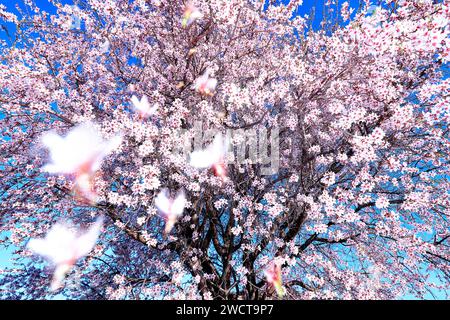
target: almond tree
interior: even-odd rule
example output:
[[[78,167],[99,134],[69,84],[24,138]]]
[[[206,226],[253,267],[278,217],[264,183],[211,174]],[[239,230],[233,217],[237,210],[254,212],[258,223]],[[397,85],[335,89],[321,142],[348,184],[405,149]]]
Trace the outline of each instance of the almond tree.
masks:
[[[238,0],[157,1],[93,0],[77,1],[72,7],[51,0],[57,11],[53,15],[41,10],[30,0],[20,14],[8,13],[3,5],[0,11],[9,38],[2,42],[0,77],[1,158],[0,173],[0,223],[3,246],[15,249],[15,264],[0,273],[1,298],[48,298],[52,267],[25,248],[30,238],[40,238],[59,220],[68,220],[84,228],[100,216],[105,216],[103,232],[93,251],[72,269],[59,293],[71,298],[98,299],[327,299],[394,299],[410,292],[418,297],[448,288],[450,279],[449,224],[449,80],[443,77],[449,58],[449,2],[429,1],[385,0],[376,7],[367,0],[352,8],[347,2],[338,6],[332,0],[327,2],[321,28],[313,28],[313,16],[297,15],[302,0],[281,4],[274,1]],[[41,169],[49,162],[49,151],[42,145],[42,136],[51,129],[63,136],[79,123],[94,122],[106,140],[120,134],[123,140],[119,148],[102,160],[101,168],[90,176],[98,201],[85,201],[74,193],[74,176],[48,173]],[[195,123],[201,123],[201,130],[233,131],[232,141],[237,147],[251,129],[272,133],[270,147],[278,147],[279,170],[268,174],[262,161],[229,162],[222,177],[209,168],[199,169],[189,165],[189,159],[173,151],[200,132]],[[163,190],[185,190],[187,205],[169,233],[164,235],[165,222],[155,205],[156,196]],[[133,101],[145,97],[152,109],[145,116],[133,109]],[[276,265],[282,272],[267,275],[267,270]]]

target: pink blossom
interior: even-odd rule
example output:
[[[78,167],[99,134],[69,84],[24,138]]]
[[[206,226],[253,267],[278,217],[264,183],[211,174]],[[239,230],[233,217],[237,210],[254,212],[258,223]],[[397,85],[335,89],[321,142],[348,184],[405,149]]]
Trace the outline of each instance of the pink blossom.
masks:
[[[143,118],[147,118],[153,115],[157,110],[159,105],[155,105],[151,108],[146,95],[143,95],[140,101],[134,94],[131,99],[134,109],[138,111],[139,115]]]
[[[203,17],[203,14],[199,11],[200,10],[191,3],[187,5],[183,14],[182,22],[182,26],[185,27],[186,27],[192,24],[194,21]]]
[[[55,292],[60,286],[65,276],[70,270],[77,260],[85,256],[92,250],[99,235],[104,220],[100,218],[83,234],[78,235],[72,230],[65,225],[61,224],[55,224],[48,232],[44,239],[31,239],[28,243],[28,248],[35,253],[40,255],[46,258],[56,266],[50,289]]]
[[[181,216],[184,210],[186,204],[186,200],[185,195],[183,190],[179,191],[174,199],[168,198],[168,190],[166,189],[159,193],[155,200],[155,205],[166,218],[166,224],[164,232],[167,236],[169,234],[177,220],[179,216]]]
[[[217,79],[209,77],[209,72],[208,69],[205,73],[196,79],[193,85],[194,90],[195,90],[201,94],[207,96],[213,96],[215,93],[216,87],[218,82]]]

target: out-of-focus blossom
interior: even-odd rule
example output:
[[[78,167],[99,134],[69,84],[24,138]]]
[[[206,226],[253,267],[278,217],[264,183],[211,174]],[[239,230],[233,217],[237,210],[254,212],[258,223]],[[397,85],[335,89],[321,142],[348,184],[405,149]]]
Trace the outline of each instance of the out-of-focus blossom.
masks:
[[[265,272],[266,279],[268,283],[274,287],[277,293],[280,298],[284,296],[285,292],[285,289],[282,284],[281,264],[275,261],[271,263],[269,267]]]
[[[190,165],[198,169],[211,168],[214,170],[215,175],[224,178],[226,175],[226,171],[224,162],[224,158],[226,154],[227,150],[227,144],[221,134],[217,134],[212,143],[206,149],[202,150],[198,150],[191,153],[190,158]]]
[[[82,174],[77,175],[75,181],[74,189],[77,195],[81,196],[81,201],[85,200],[86,199],[87,200],[91,203],[96,203],[98,199],[98,196],[93,186],[93,181],[94,177],[92,174],[86,173],[80,173]]]
[[[192,4],[189,4],[185,9],[182,20],[182,26],[185,27],[186,27],[192,24],[194,21],[203,17],[203,15],[199,10],[199,9]]]
[[[178,217],[182,215],[186,202],[184,191],[182,190],[179,191],[174,199],[169,198],[168,193],[169,193],[167,189],[163,189],[158,195],[155,200],[155,205],[165,217],[166,219],[165,231],[164,231],[166,235],[169,234],[178,219]]]
[[[135,110],[137,110],[139,114],[142,118],[147,118],[153,115],[157,110],[158,106],[156,104],[152,107],[150,107],[147,96],[143,95],[140,101],[134,94],[131,99],[132,102]]]
[[[43,167],[43,171],[76,176],[75,185],[78,191],[85,197],[90,200],[95,201],[95,193],[92,189],[92,185],[91,181],[95,172],[100,168],[102,160],[110,153],[114,150],[119,147],[122,141],[122,137],[118,135],[108,140],[103,139],[92,123],[86,122],[75,127],[64,137],[59,136],[58,134],[52,131],[45,134],[42,138],[43,145],[49,149],[51,161]]]
[[[209,71],[206,71],[206,72],[195,80],[193,87],[196,91],[203,95],[212,96],[216,93],[215,92],[217,84],[217,79],[209,77]]]
[[[53,292],[60,288],[65,276],[79,259],[87,255],[93,248],[99,236],[103,223],[103,217],[97,219],[93,225],[83,233],[79,234],[68,226],[63,224],[58,223],[51,227],[44,239],[31,239],[28,244],[28,249],[37,254],[42,256],[55,265],[55,268],[50,288]]]
[[[50,173],[71,174],[94,172],[100,168],[102,160],[110,153],[117,148],[118,148],[122,141],[122,137],[119,135],[105,141],[94,127],[92,123],[86,122],[75,127],[64,137],[59,136],[56,132],[48,132],[42,138],[42,144],[49,149],[52,162],[44,166],[43,170]]]

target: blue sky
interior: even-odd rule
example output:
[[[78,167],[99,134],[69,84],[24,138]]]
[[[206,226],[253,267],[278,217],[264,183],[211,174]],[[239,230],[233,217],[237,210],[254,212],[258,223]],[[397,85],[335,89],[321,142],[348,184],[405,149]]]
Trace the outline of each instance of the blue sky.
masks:
[[[0,268],[11,267],[12,265],[10,260],[13,252],[16,249],[13,247],[9,247],[8,249],[0,248]],[[298,14],[302,15],[310,13],[312,7],[315,6],[318,8],[322,8],[324,4],[325,0],[320,0],[312,1],[304,0],[304,4],[298,9]],[[0,0],[0,4],[2,4],[6,6],[8,10],[14,13],[18,13],[15,8],[15,4],[22,1],[10,0]],[[47,0],[38,0],[39,6],[44,11],[51,13],[55,13],[54,7],[49,4]],[[322,9],[316,11],[315,20],[313,25],[313,29],[318,27],[323,16]],[[348,2],[352,8],[358,8],[359,0],[352,0]],[[435,292],[436,297],[441,299],[445,299],[444,293]],[[8,40],[4,31],[0,31],[0,39]],[[73,1],[69,0],[62,0],[61,2],[65,4],[73,4]],[[14,26],[10,23],[7,28],[11,31],[14,31]],[[412,295],[408,295],[403,298],[412,299],[413,297]],[[283,4],[289,2],[289,0],[282,0]],[[6,234],[2,234],[0,238],[4,238]],[[430,293],[427,298],[433,298]],[[60,295],[55,298],[62,298]],[[450,74],[448,71],[446,77]]]

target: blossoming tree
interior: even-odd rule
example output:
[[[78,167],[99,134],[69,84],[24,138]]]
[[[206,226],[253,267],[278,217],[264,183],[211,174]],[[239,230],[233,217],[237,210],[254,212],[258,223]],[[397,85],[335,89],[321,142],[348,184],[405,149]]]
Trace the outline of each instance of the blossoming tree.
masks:
[[[357,7],[328,0],[321,29],[311,27],[312,17],[296,14],[303,1],[293,0],[286,4],[257,0],[164,1],[84,0],[71,7],[52,0],[57,13],[46,13],[29,0],[20,14],[9,13],[3,5],[0,10],[9,38],[2,41],[0,73],[1,162],[0,167],[0,225],[2,246],[15,249],[13,265],[0,272],[0,291],[2,298],[42,298],[59,293],[71,298],[100,299],[325,299],[393,299],[410,292],[419,297],[448,288],[450,280],[449,117],[449,81],[442,76],[449,59],[449,3],[429,0],[386,0],[376,7],[363,0]],[[195,124],[200,122],[202,130],[233,131],[231,144],[236,147],[250,129],[277,132],[279,170],[266,174],[263,163],[248,161],[207,164],[204,169],[191,165],[189,158],[173,151],[199,132]],[[92,251],[92,237],[80,260],[72,259],[63,284],[54,292],[49,291],[53,266],[30,250],[29,239],[43,238],[53,226],[63,220],[86,230],[101,216],[103,225]],[[87,123],[94,137],[82,143],[68,142]],[[71,170],[44,170],[53,162],[69,161]],[[217,150],[204,144],[196,156]],[[68,245],[77,239],[72,233]]]

